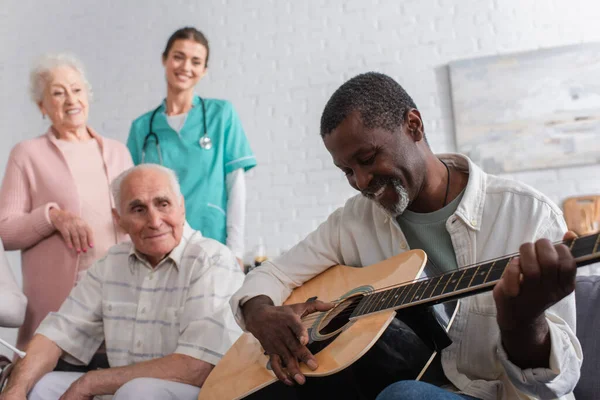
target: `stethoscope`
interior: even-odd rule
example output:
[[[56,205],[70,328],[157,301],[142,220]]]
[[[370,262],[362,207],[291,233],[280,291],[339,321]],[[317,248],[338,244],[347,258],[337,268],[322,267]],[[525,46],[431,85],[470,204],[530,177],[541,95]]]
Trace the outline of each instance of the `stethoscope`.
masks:
[[[143,143],[142,150],[141,158],[141,162],[144,163],[145,159],[145,152],[146,146],[150,137],[154,137],[156,143],[156,147],[160,165],[164,165],[159,141],[157,134],[153,132],[153,121],[156,114],[161,108],[162,104],[153,111],[149,123],[149,132],[146,136]],[[200,100],[202,108],[203,116],[203,126],[204,132],[203,136],[199,140],[199,144],[202,149],[206,150],[210,150],[212,147],[212,141],[208,135],[207,130],[206,112],[204,100],[199,96],[198,97]]]

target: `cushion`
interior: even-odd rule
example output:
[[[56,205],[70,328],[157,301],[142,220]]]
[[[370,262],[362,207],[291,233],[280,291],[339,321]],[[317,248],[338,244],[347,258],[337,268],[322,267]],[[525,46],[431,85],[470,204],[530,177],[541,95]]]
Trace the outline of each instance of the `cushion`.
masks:
[[[600,275],[592,275],[588,276],[577,276],[575,296],[576,296],[577,320],[577,334],[583,349],[584,358],[581,373],[581,377],[574,391],[575,396],[577,400],[597,399],[600,392],[600,379],[598,379],[598,371],[600,371]]]

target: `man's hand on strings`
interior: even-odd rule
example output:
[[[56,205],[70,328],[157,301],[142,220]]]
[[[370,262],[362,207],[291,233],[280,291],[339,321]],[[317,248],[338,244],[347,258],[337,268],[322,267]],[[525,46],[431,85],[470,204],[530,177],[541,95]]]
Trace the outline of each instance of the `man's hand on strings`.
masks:
[[[312,370],[317,369],[318,365],[315,358],[306,346],[309,340],[308,329],[302,324],[302,318],[315,312],[326,311],[332,308],[334,304],[315,301],[284,306],[274,306],[271,300],[266,296],[257,296],[244,304],[243,311],[246,327],[259,341],[270,358],[273,371],[279,380],[290,386],[295,382],[299,384],[305,384],[305,378],[300,369],[299,362],[303,362]]]

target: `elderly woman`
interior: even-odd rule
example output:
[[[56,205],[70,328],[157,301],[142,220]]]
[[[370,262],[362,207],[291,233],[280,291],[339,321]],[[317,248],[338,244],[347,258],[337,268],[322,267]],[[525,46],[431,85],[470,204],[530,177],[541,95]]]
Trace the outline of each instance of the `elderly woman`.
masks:
[[[113,201],[109,191],[110,181],[133,164],[127,148],[119,142],[102,137],[87,125],[91,91],[80,61],[69,55],[45,56],[33,69],[30,76],[31,96],[44,118],[49,118],[51,125],[44,135],[18,143],[11,151],[0,193],[0,236],[7,250],[21,250],[23,290],[29,301],[23,326],[19,330],[17,347],[24,349],[40,322],[49,312],[57,310],[84,271],[97,259],[103,256],[111,246],[127,238],[114,223],[111,213]]]

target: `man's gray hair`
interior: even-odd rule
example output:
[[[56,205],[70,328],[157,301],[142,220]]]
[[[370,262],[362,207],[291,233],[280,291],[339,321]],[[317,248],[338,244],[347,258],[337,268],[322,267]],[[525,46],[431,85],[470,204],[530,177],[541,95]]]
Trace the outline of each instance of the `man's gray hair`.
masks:
[[[80,74],[83,81],[88,92],[88,97],[92,99],[92,88],[86,77],[82,62],[72,54],[64,53],[59,53],[57,54],[47,54],[37,60],[30,73],[30,94],[31,98],[35,104],[39,104],[43,100],[44,94],[47,84],[47,79],[48,75],[53,69],[64,66],[68,66],[74,69]]]
[[[115,204],[115,207],[118,213],[121,214],[121,191],[123,182],[131,173],[142,170],[153,170],[158,171],[168,176],[171,186],[172,191],[176,196],[181,197],[182,195],[179,182],[176,174],[173,170],[157,164],[148,163],[146,164],[141,164],[126,170],[117,176],[111,183],[111,189]]]

